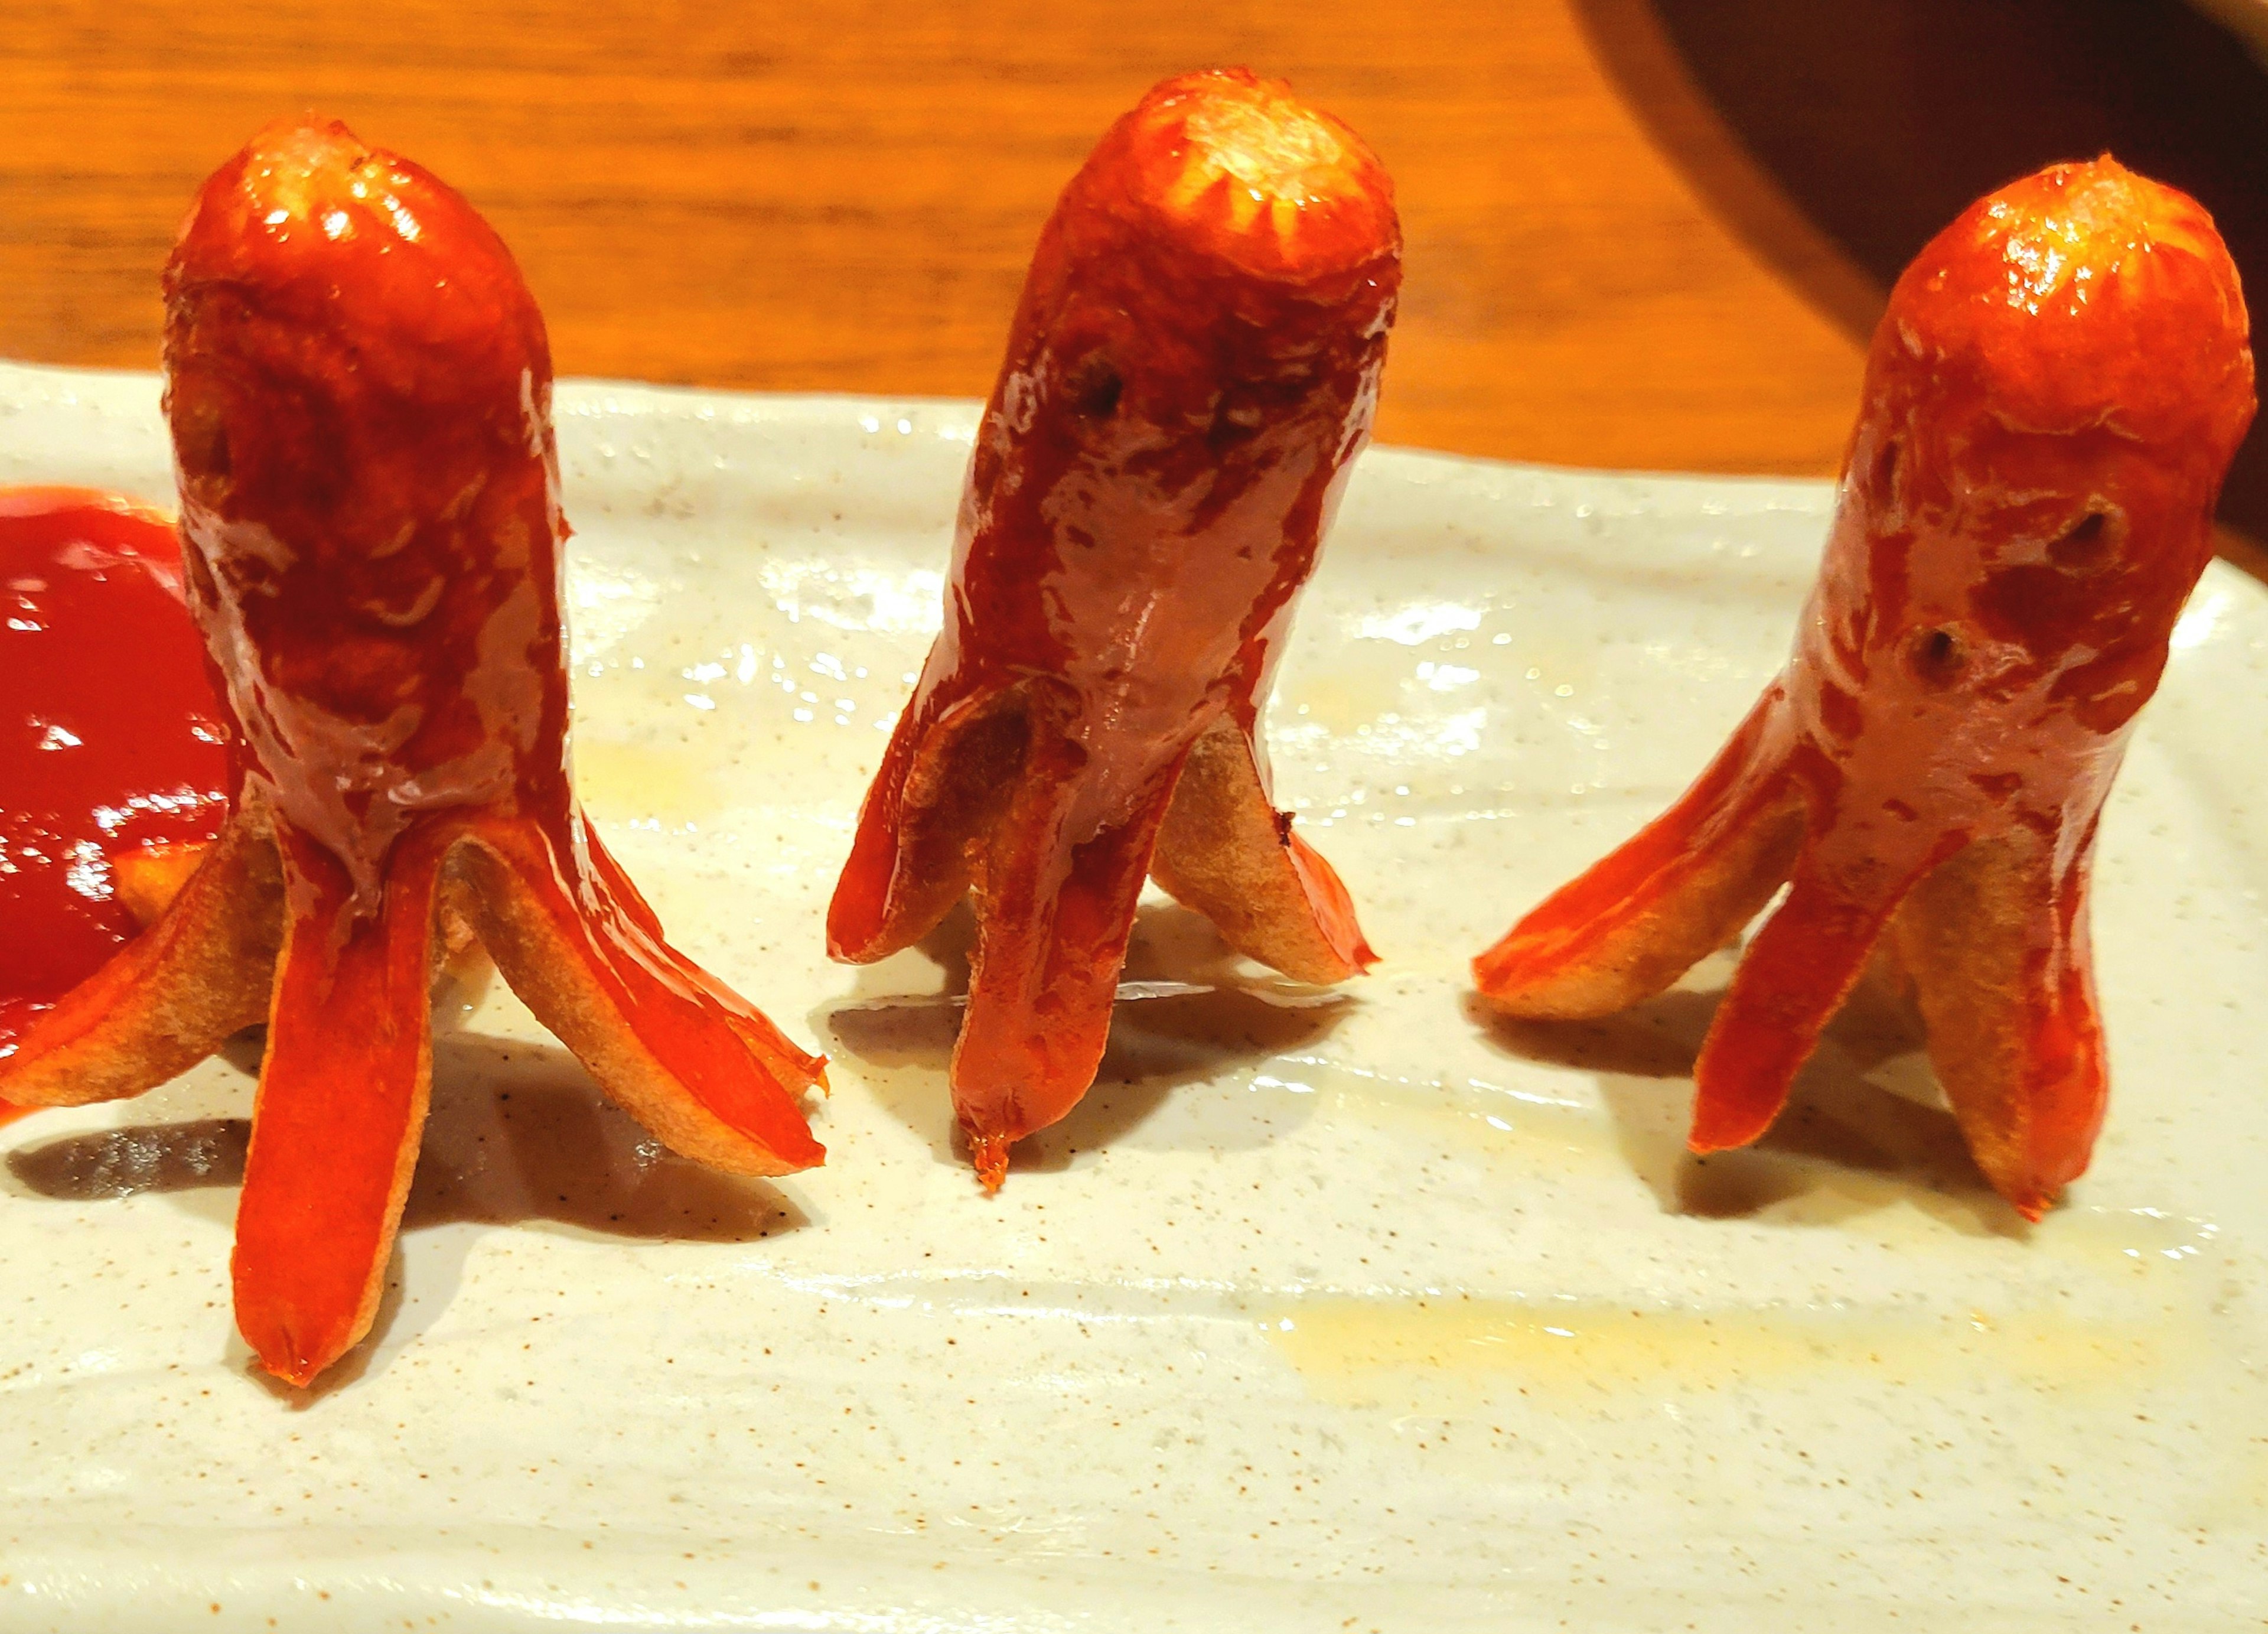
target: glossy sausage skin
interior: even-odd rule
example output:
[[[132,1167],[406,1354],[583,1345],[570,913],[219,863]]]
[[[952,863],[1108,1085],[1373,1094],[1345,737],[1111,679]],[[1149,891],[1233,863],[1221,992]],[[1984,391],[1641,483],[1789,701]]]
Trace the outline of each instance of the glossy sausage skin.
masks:
[[[541,320],[504,244],[465,200],[408,161],[362,148],[340,126],[275,128],[221,168],[202,192],[166,272],[167,389],[195,608],[242,722],[257,793],[321,847],[370,899],[391,843],[423,812],[490,806],[562,813],[569,801],[563,760],[567,702],[557,598],[557,540],[563,535],[549,419],[550,364]]]
[[[1145,873],[1211,917],[1238,948],[1306,980],[1337,981],[1372,959],[1337,878],[1272,806],[1257,727],[1271,672],[1352,458],[1367,437],[1399,283],[1399,232],[1388,178],[1353,132],[1241,70],[1167,80],[1108,132],[1061,198],[1040,239],[971,462],[940,634],[866,801],[828,924],[834,956],[865,962],[909,945],[974,887],[979,930],[968,1013],[952,1067],[955,1104],[982,1177],[997,1186],[1013,1141],[1065,1114],[1092,1082]]]
[[[233,1261],[238,1322],[271,1373],[304,1385],[367,1332],[416,1156],[430,1088],[430,977],[443,904],[476,931],[504,977],[611,1094],[676,1150],[736,1173],[781,1174],[821,1159],[795,1099],[821,1067],[747,1004],[681,954],[584,819],[570,785],[559,547],[565,535],[549,413],[550,366],[541,320],[504,244],[462,198],[409,161],[364,145],[335,123],[271,127],[205,184],[166,272],[167,412],[174,439],[190,606],[242,728],[243,781],[227,827],[151,929],[39,1022],[0,1072],[0,1097],[47,1105],[135,1094],[192,1064],[240,1026],[269,1021]]]
[[[1784,880],[1792,889],[1749,946],[1697,1064],[1696,1151],[1741,1145],[1764,1132],[1827,1021],[1883,940],[1916,992],[1937,1072],[1984,1174],[2019,1210],[2036,1218],[2086,1166],[2106,1106],[2107,1081],[2088,943],[2088,880],[2099,817],[2137,712],[2156,688],[2179,609],[2208,561],[2217,490],[2255,408],[2246,315],[2235,268],[2200,206],[2107,159],[2048,168],[1980,201],[1929,245],[1900,279],[1874,339],[1833,532],[1788,665],[1710,769],[1669,813],[1533,912],[1475,964],[1482,993],[1512,1013],[1538,1017],[1602,1015],[1658,992],[1761,909]]]

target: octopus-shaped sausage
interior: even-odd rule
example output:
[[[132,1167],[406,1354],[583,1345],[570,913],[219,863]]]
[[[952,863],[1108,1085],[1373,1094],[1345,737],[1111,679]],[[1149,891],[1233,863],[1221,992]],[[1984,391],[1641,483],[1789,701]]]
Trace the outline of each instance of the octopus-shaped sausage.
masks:
[[[733,1173],[777,1175],[821,1160],[797,1101],[821,1065],[665,940],[657,919],[586,823],[571,791],[559,576],[562,539],[548,346],[540,315],[504,245],[462,198],[409,161],[364,146],[339,124],[271,127],[205,184],[166,270],[166,360],[190,606],[241,730],[231,815],[194,874],[151,929],[34,1022],[0,1071],[0,1100],[55,1106],[133,1095],[174,1076],[249,1023],[269,1023],[232,1262],[238,1323],[268,1371],[302,1386],[360,1340],[372,1322],[426,1113],[431,1062],[430,984],[442,903],[472,927],[512,987],[620,1103],[673,1149]]]
[[[1338,878],[1273,806],[1257,718],[1293,607],[1373,411],[1399,282],[1399,231],[1388,177],[1351,130],[1246,72],[1226,70],[1167,79],[1111,128],[1064,193],[1040,239],[971,462],[940,634],[869,793],[828,921],[832,955],[859,963],[884,957],[926,933],[973,886],[978,930],[966,1015],[950,1069],[955,1107],[985,1187],[999,1185],[1013,1141],[1064,1116],[1093,1082],[1145,874],[1211,921],[1238,950],[1300,980],[1333,983],[1373,961]]]
[[[1475,963],[1481,993],[1508,1012],[1535,1018],[1600,1017],[1658,993],[1790,886],[1747,948],[1698,1058],[1691,1148],[1707,1152],[1756,1140],[1778,1115],[1795,1074],[1881,940],[1917,999],[1933,1064],[1975,1159],[1995,1189],[2033,1219],[2086,1167],[2106,1107],[2107,1078],[2088,951],[2088,876],[2101,811],[2138,712],[2156,688],[2176,616],[2208,559],[2219,485],[2255,408],[2246,316],[2235,269],[2201,206],[2107,159],[2043,170],[1978,202],[1927,246],[1898,282],[1874,340],[1830,542],[1788,664],[1699,781],[1664,815],[1537,908]]]

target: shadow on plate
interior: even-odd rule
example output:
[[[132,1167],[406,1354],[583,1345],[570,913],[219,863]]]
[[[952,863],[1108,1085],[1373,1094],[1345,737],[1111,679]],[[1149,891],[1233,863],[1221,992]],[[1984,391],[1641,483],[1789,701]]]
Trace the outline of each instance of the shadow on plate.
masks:
[[[401,1222],[406,1235],[447,1226],[501,1226],[537,1221],[600,1236],[652,1240],[746,1244],[805,1225],[802,1211],[764,1182],[714,1172],[671,1152],[604,1098],[577,1061],[557,1046],[471,1033],[438,1033],[435,1038],[432,1104]],[[232,1220],[251,1131],[248,1118],[213,1117],[74,1135],[16,1149],[5,1159],[15,1181],[36,1196],[76,1203],[167,1193],[190,1211],[225,1224]],[[302,1405],[354,1381],[378,1355],[390,1353],[426,1328],[453,1300],[475,1232],[436,1233],[405,1250],[398,1242],[372,1336],[305,1393],[277,1387],[279,1396]],[[257,1040],[234,1040],[225,1055],[242,1071],[257,1072]]]
[[[1107,1047],[1094,1086],[1065,1118],[1017,1145],[1013,1173],[1066,1169],[1080,1152],[1127,1143],[1181,1150],[1246,1150],[1274,1139],[1310,1115],[1305,1098],[1270,1098],[1265,1107],[1243,1095],[1232,1108],[1215,1096],[1162,1116],[1171,1093],[1314,1044],[1330,1033],[1354,1001],[1349,994],[1285,983],[1234,953],[1204,918],[1174,904],[1148,902],[1138,908]],[[814,1012],[813,1024],[859,1064],[878,1101],[927,1141],[939,1162],[963,1167],[969,1161],[945,1079],[965,1004],[975,920],[965,902],[911,950],[858,971],[850,995]]]
[[[1941,1105],[1922,1056],[1918,1026],[1902,999],[1870,976],[1845,1005],[1794,1084],[1787,1107],[1763,1139],[1749,1147],[1701,1157],[1686,1149],[1692,1068],[1723,993],[1681,987],[1617,1015],[1588,1021],[1528,1021],[1501,1016],[1474,994],[1466,998],[1467,1014],[1493,1043],[1513,1056],[1594,1073],[1625,1159],[1668,1212],[1715,1218],[1751,1218],[1793,1225],[1831,1225],[1904,1202],[1964,1234],[2021,1237],[2029,1228],[2020,1216],[1992,1190],[1972,1160],[1950,1112]],[[1713,961],[1696,974],[1723,979],[1730,962]]]

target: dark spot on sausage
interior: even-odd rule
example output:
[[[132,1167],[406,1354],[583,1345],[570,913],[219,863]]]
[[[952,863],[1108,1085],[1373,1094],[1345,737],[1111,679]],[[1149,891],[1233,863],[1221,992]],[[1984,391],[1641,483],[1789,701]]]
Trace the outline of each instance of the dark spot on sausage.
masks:
[[[1951,629],[1941,628],[1919,632],[1911,641],[1908,653],[1909,668],[1926,687],[1948,688],[1958,679],[1966,661],[1966,651],[1959,637]]]
[[[1822,681],[1818,696],[1821,721],[1831,736],[1843,742],[1855,741],[1863,731],[1865,724],[1864,711],[1854,694],[1830,682]]]
[[[1889,504],[1895,501],[1895,482],[1902,452],[1902,445],[1895,437],[1884,441],[1875,455],[1869,486],[1873,495],[1879,503]]]
[[[1064,391],[1071,411],[1083,417],[1095,420],[1107,419],[1116,412],[1123,394],[1123,379],[1109,358],[1100,352],[1088,355],[1072,364],[1064,375]]]
[[[2020,809],[2013,814],[2016,823],[2043,839],[2052,841],[2058,836],[2059,828],[2056,817],[2049,813],[2033,810]]]
[[[2089,569],[2102,563],[2117,542],[2122,531],[2110,513],[2098,508],[2089,512],[2050,547],[2049,556],[2059,567],[2071,570]]]

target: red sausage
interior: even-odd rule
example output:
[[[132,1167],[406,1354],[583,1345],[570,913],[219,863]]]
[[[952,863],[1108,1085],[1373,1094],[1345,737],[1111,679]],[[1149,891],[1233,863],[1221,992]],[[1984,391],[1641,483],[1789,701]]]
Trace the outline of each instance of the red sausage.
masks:
[[[955,1104],[982,1178],[997,1187],[1014,1140],[1064,1115],[1093,1081],[1145,873],[1214,921],[1239,949],[1307,981],[1341,980],[1372,961],[1340,882],[1270,802],[1257,718],[1292,615],[1353,457],[1367,438],[1399,283],[1399,231],[1388,177],[1357,136],[1274,84],[1236,70],[1167,79],[1109,130],[1064,191],[1039,242],[976,445],[961,509],[944,626],[872,789],[828,918],[830,953],[854,962],[877,960],[921,937],[973,886],[979,928],[968,1012],[951,1072]]]
[[[2207,214],[2191,199],[2105,159],[2051,167],[1977,202],[1926,248],[1900,279],[1874,341],[1833,529],[1791,661],[1712,766],[1671,811],[1531,913],[1475,964],[1481,991],[1512,1013],[1539,1017],[1603,1015],[1658,992],[1793,882],[1748,949],[1697,1062],[1693,1148],[1705,1152],[1753,1141],[1771,1123],[1797,1071],[1884,936],[1917,990],[1934,1066],[1981,1169],[2017,1209],[2036,1218],[2087,1165],[2108,1096],[2088,939],[2088,880],[2099,818],[2137,713],[2156,688],[2179,609],[2207,563],[2218,488],[2255,409],[2247,319],[2236,273]]]

